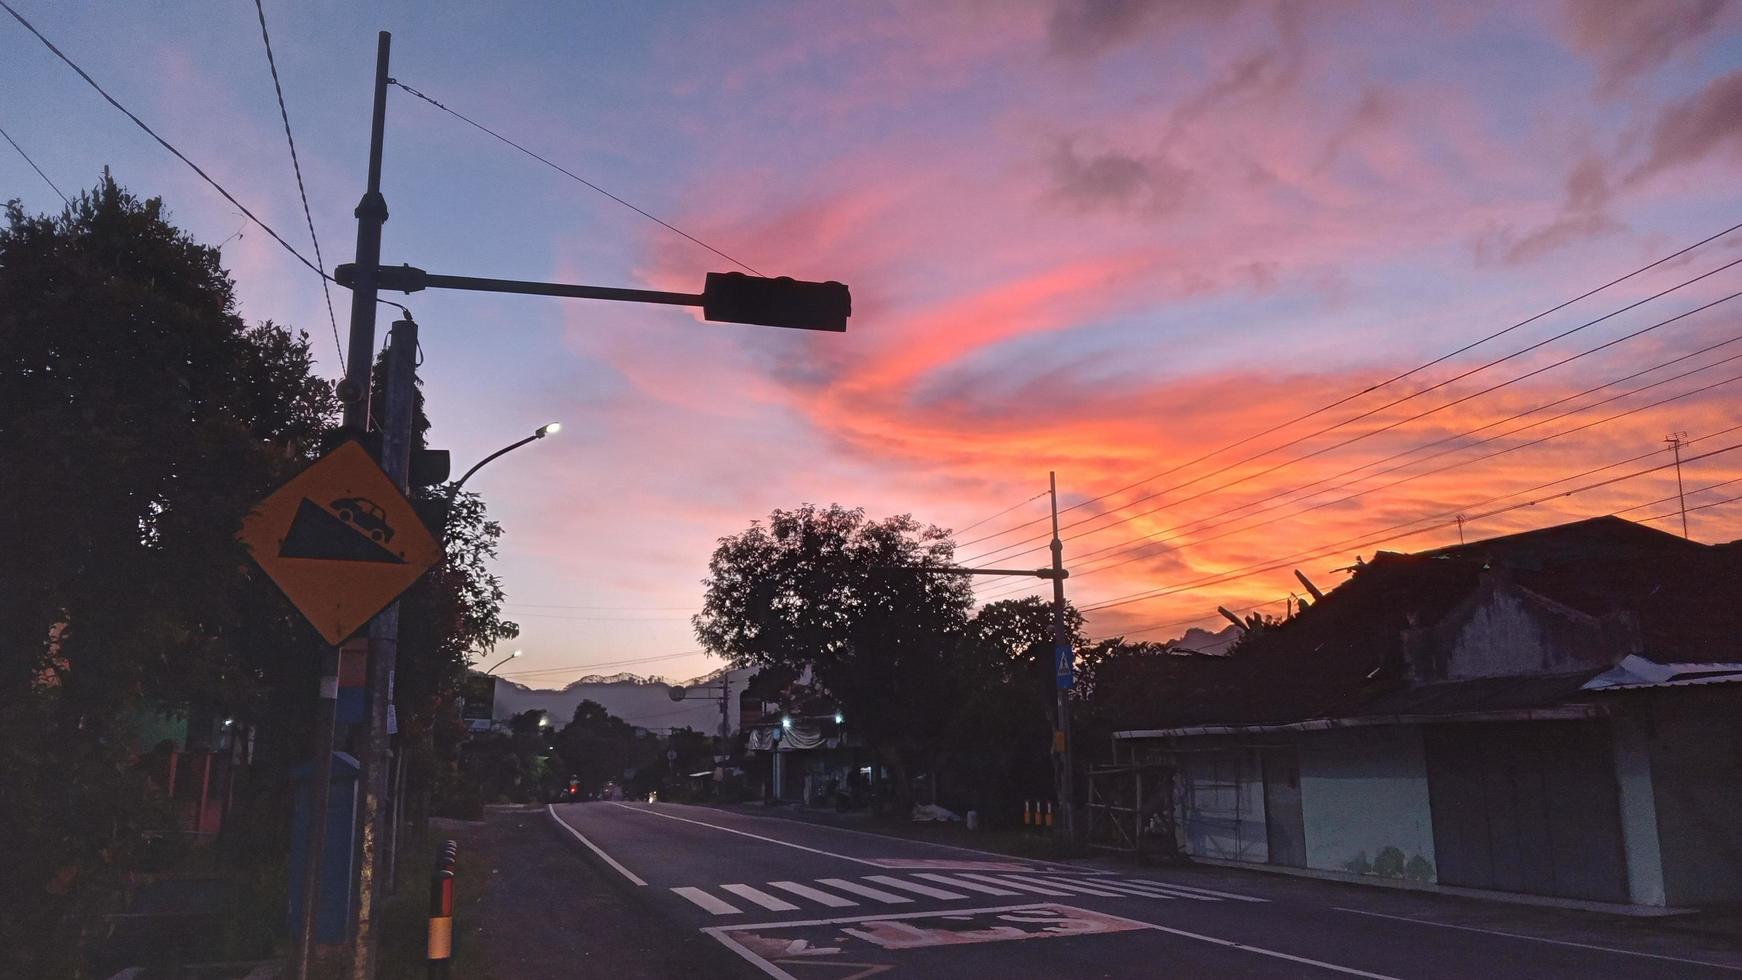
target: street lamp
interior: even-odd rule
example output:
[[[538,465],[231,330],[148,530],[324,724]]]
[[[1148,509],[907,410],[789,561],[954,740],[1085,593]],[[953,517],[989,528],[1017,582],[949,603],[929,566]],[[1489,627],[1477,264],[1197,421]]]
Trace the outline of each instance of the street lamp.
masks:
[[[506,454],[527,444],[557,433],[561,430],[561,423],[553,421],[541,426],[530,435],[506,446],[490,454],[473,466],[457,481],[449,489],[447,500],[447,507],[450,512],[459,491],[466,481],[485,465]]]
[[[493,674],[494,670],[513,659],[521,657],[523,653],[523,650],[516,649],[515,651],[492,666],[484,672],[486,676]]]

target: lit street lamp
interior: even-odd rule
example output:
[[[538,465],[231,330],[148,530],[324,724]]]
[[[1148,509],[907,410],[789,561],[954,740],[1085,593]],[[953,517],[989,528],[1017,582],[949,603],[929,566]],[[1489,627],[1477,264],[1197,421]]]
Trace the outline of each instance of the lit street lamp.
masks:
[[[493,674],[494,670],[498,668],[509,661],[522,656],[523,650],[516,649],[515,651],[492,666],[483,673],[487,676]]]
[[[551,422],[537,428],[533,434],[508,445],[490,454],[471,467],[464,475],[449,488],[443,522],[445,528],[447,517],[452,511],[453,505],[461,488],[467,480],[485,465],[506,454],[527,444],[559,432],[561,428],[560,422]]]

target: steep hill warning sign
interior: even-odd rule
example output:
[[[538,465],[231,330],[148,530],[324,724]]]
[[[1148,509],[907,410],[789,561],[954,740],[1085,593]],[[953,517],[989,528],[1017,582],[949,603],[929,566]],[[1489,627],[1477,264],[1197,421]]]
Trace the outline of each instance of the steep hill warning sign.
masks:
[[[257,505],[243,522],[238,537],[249,549],[254,559],[329,643],[340,644],[441,559],[441,548],[402,493],[361,446],[350,441],[331,452]]]

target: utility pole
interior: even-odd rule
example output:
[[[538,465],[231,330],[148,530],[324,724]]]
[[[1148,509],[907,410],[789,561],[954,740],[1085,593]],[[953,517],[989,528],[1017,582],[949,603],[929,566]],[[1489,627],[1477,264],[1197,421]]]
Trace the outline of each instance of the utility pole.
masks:
[[[1455,516],[1455,520],[1457,524],[1460,543],[1460,545],[1465,544],[1464,526],[1466,521],[1466,515],[1460,513]]]
[[[1688,524],[1682,473],[1681,468],[1680,447],[1685,444],[1687,432],[1676,432],[1667,437],[1664,441],[1669,444],[1674,453],[1681,521],[1685,540],[1690,538]]]
[[[369,625],[368,714],[361,756],[356,924],[352,947],[352,976],[358,980],[374,976],[374,962],[378,941],[378,921],[387,869],[394,857],[385,846],[391,836],[386,807],[391,744],[388,724],[396,672],[399,605],[397,599],[376,615]],[[388,350],[381,465],[401,492],[408,490],[416,380],[417,323],[408,317],[393,324]]]
[[[1071,696],[1074,685],[1074,654],[1071,648],[1065,614],[1064,580],[1065,576],[1059,527],[1055,472],[1049,472],[1049,494],[1051,503],[1052,535],[1050,546],[1052,561],[1054,649],[1057,680],[1057,729],[1055,733],[1054,750],[1058,757],[1060,817],[1065,838],[1073,847],[1078,843],[1074,806],[1074,757],[1071,733]]]
[[[377,293],[374,273],[379,264],[382,226],[388,215],[380,189],[385,109],[391,36],[387,31],[379,32],[369,160],[365,192],[355,212],[358,219],[357,264],[361,269],[353,288],[345,377],[337,389],[343,406],[343,431],[356,438],[368,432]],[[301,929],[294,955],[296,980],[307,980],[313,956],[317,897],[325,850],[339,667],[343,647],[324,651],[319,697],[316,710],[314,755],[311,768],[311,803],[300,919]],[[373,641],[376,625],[371,622],[370,635]]]

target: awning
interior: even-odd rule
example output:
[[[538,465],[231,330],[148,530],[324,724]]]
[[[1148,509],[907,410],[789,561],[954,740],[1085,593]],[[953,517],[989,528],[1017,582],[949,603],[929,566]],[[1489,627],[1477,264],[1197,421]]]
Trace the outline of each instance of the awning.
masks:
[[[1115,732],[1113,737],[1118,740],[1148,739],[1221,735],[1241,735],[1315,731],[1362,727],[1417,724],[1484,723],[1519,721],[1552,721],[1607,717],[1609,712],[1605,707],[1591,704],[1576,704],[1551,707],[1439,714],[1404,714],[1361,716],[1332,719],[1317,719],[1281,724],[1217,724]]]

